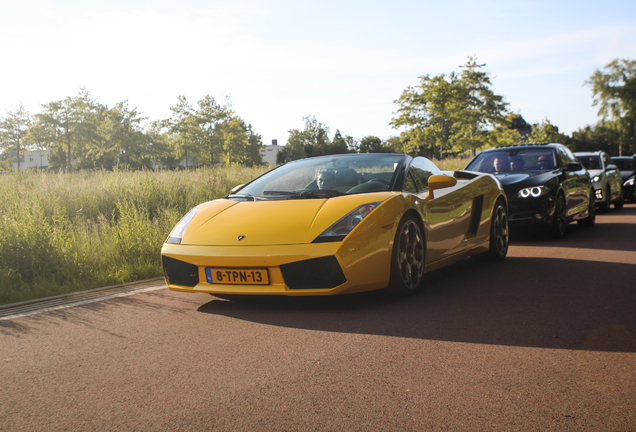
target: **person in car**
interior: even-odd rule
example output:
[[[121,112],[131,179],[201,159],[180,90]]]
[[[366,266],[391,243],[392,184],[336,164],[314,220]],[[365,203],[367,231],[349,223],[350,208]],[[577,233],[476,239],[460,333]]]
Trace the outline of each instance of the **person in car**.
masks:
[[[494,160],[493,164],[495,171],[498,172],[506,171],[510,170],[510,164],[506,158],[500,157],[498,157]]]
[[[524,161],[522,158],[516,157],[518,158],[513,158],[510,163],[512,171],[513,170],[523,170],[524,168]]]
[[[324,190],[330,190],[335,188],[335,171],[327,169],[324,169],[319,172],[317,180],[317,185],[319,189]]]

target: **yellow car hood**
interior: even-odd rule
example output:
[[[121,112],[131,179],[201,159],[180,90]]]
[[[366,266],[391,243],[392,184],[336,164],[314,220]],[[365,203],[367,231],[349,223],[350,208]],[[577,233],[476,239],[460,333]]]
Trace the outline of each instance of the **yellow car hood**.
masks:
[[[383,201],[394,194],[390,193],[371,193],[323,199],[302,199],[255,201],[235,201],[224,199],[209,202],[198,206],[199,210],[190,223],[184,234],[181,245],[245,246],[306,244],[311,242],[333,224],[360,205]]]

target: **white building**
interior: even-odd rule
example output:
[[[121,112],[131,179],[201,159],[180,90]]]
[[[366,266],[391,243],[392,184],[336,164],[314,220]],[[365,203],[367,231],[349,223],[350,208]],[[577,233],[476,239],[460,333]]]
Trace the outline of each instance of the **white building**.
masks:
[[[268,163],[276,166],[276,160],[278,152],[280,148],[277,144],[277,139],[273,139],[271,145],[264,145],[260,152],[263,163]]]
[[[38,151],[22,151],[20,154],[20,170],[31,169],[44,169],[48,168],[48,150],[42,150]],[[11,151],[11,157],[13,165],[16,170],[18,169],[18,160],[16,151]]]

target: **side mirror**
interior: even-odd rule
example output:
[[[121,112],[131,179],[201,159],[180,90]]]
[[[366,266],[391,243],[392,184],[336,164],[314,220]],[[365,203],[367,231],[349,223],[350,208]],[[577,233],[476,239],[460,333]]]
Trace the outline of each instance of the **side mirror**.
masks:
[[[446,175],[434,175],[428,178],[428,185],[429,193],[425,200],[426,201],[434,199],[434,191],[440,189],[456,186],[457,181],[454,177]]]
[[[568,162],[566,169],[568,171],[578,171],[582,169],[582,165],[580,163],[576,162]]]
[[[615,164],[611,164],[606,167],[606,171],[617,170],[617,166]]]
[[[244,184],[239,184],[241,185],[238,185],[231,189],[230,194],[233,194],[234,193],[244,186]]]

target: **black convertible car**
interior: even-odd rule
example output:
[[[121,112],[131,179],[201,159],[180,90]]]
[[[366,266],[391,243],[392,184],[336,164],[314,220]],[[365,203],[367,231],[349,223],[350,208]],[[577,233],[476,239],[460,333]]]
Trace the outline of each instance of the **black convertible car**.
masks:
[[[593,226],[595,221],[594,189],[587,171],[568,148],[560,144],[535,145],[525,144],[513,146],[489,149],[480,153],[468,163],[465,170],[490,173],[499,180],[508,197],[509,209],[509,223],[512,231],[533,227],[545,228],[554,238],[564,237],[566,225],[575,220],[583,226]]]

